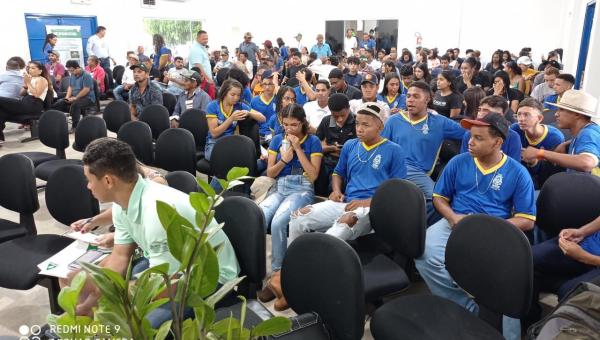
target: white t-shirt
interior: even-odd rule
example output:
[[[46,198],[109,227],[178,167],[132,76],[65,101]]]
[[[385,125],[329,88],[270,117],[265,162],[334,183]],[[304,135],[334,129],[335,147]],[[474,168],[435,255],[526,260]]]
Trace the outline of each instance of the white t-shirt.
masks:
[[[357,41],[356,37],[353,37],[347,38],[345,35],[344,40],[344,52],[345,50],[347,57],[352,56],[354,52],[355,51],[352,50],[357,48]]]
[[[108,45],[106,42],[105,38],[101,38],[94,34],[88,40],[86,48],[88,55],[94,55],[99,58],[106,58],[110,56]]]
[[[183,80],[183,78],[181,75],[183,72],[188,71],[185,68],[177,69],[174,67],[170,69],[169,70],[168,72],[169,78],[174,78],[178,80]],[[170,80],[169,79],[168,85],[171,86],[175,86],[183,89],[184,88],[180,85]]]
[[[320,107],[317,100],[309,101],[309,102],[305,103],[303,107],[308,121],[310,126],[317,129],[321,122],[322,118],[326,116],[331,114],[330,110],[326,104],[324,108]]]

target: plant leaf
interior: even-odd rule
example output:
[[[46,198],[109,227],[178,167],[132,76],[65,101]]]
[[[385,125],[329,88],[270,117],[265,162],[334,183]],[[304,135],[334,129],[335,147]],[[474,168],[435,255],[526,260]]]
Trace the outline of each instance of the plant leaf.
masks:
[[[221,194],[227,190],[229,186],[229,182],[227,180],[221,179],[217,179],[222,189],[220,193]]]
[[[208,297],[207,297],[206,301],[210,306],[214,308],[215,304],[218,302],[225,296],[235,287],[242,281],[245,279],[245,275],[241,277],[236,278],[233,280],[229,281],[222,286],[213,294]]]
[[[196,319],[200,324],[202,329],[206,328],[213,323],[216,316],[214,309],[203,300],[200,306],[194,308]]]
[[[79,271],[72,280],[70,286],[64,287],[60,292],[58,296],[58,302],[60,306],[66,313],[72,317],[75,317],[75,312],[78,301],[79,294],[85,283],[86,279],[86,273],[83,271]]]
[[[193,321],[193,319],[187,319],[183,322],[183,326],[182,337],[185,340],[195,340],[199,338],[198,330]]]
[[[117,314],[117,313],[105,311],[106,312],[96,312],[95,316],[100,323],[104,325],[111,325],[111,331],[113,328],[116,332],[113,336],[132,338],[134,334],[131,334],[130,328],[125,317]],[[118,325],[120,327],[114,327]]]
[[[148,315],[150,312],[168,302],[169,302],[169,298],[162,298],[153,301],[143,307],[140,314],[144,316]]]
[[[171,327],[172,321],[173,320],[169,320],[165,322],[159,327],[158,331],[155,336],[154,340],[164,340],[168,335]]]
[[[228,172],[226,176],[227,181],[232,181],[240,178],[241,177],[248,175],[249,171],[249,169],[245,167],[232,167]]]
[[[251,332],[251,336],[255,337],[262,336],[266,336],[278,334],[289,331],[291,329],[292,323],[290,319],[283,317],[274,317],[264,321],[252,328]]]
[[[228,186],[227,188],[228,190],[233,188],[237,186],[244,185],[245,183],[239,180],[235,180],[228,182]]]
[[[105,276],[114,283],[118,285],[121,289],[125,289],[126,287],[126,282],[120,274],[115,272],[108,268],[103,268],[101,269]]]
[[[195,210],[199,212],[206,213],[209,209],[210,205],[208,197],[206,193],[202,192],[191,192],[189,195],[189,199],[190,203]]]
[[[230,316],[226,318],[216,322],[210,327],[210,331],[214,332],[217,335],[221,338],[227,335],[231,331],[241,328],[240,321]]]
[[[216,195],[216,193],[214,189],[210,184],[198,177],[197,178],[197,182],[202,190],[209,196],[212,197]]]

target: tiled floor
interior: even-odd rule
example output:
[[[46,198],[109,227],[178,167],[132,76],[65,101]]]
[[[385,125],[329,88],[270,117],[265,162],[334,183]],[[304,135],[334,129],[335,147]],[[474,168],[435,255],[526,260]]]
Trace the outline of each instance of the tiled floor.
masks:
[[[0,338],[4,335],[19,336],[19,326],[24,325],[28,326],[45,324],[49,309],[47,290],[42,287],[38,286],[28,291],[19,291],[0,288]],[[53,149],[48,148],[38,141],[20,144],[19,140],[28,136],[28,132],[18,129],[17,125],[9,123],[5,131],[6,143],[0,149],[0,156],[9,153],[32,151],[40,151],[53,152]],[[52,218],[45,206],[44,191],[39,191],[40,208],[34,215],[39,234],[61,234],[68,230],[68,227],[59,223]],[[423,282],[417,282],[404,294],[423,293],[429,292]],[[15,221],[19,219],[17,214],[0,207],[0,217]],[[276,315],[290,316],[295,314],[290,310],[282,313],[275,312],[273,308],[273,301],[265,305]],[[80,158],[82,154],[69,148],[66,153],[68,158]],[[554,296],[547,296],[542,300],[551,306],[557,304]],[[366,322],[364,339],[372,339],[369,327],[369,322]],[[73,141],[73,135],[70,135],[71,145]],[[271,249],[269,239],[267,248]]]

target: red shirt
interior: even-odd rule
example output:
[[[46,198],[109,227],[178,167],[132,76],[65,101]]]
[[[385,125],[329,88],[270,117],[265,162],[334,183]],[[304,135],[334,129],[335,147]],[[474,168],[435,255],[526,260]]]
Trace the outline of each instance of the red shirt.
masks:
[[[86,66],[85,69],[87,72],[91,73],[94,80],[98,82],[98,86],[101,93],[105,93],[105,85],[104,81],[105,77],[105,72],[103,68],[98,65],[97,65],[93,71],[91,70],[89,66]]]

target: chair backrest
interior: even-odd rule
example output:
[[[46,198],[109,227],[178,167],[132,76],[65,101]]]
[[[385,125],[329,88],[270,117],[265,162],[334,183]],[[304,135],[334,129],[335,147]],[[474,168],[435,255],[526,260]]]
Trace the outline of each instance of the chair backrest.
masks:
[[[155,154],[155,165],[168,171],[174,171],[179,170],[186,171],[194,175],[196,174],[196,150],[193,135],[185,129],[173,128],[164,131],[159,137],[156,143]]]
[[[147,123],[150,127],[152,132],[152,136],[154,140],[157,140],[159,135],[165,130],[170,129],[169,113],[167,109],[162,105],[158,104],[153,104],[148,106],[143,109],[139,116],[139,120]]]
[[[262,282],[266,275],[266,251],[265,236],[266,230],[264,216],[261,208],[251,200],[247,198],[239,196],[226,197],[223,202],[215,208],[215,219],[219,222],[224,223],[223,231],[226,233],[235,251],[241,270],[240,275],[247,275],[248,290],[241,293],[249,299],[256,298],[256,290],[261,288]]]
[[[95,103],[98,114],[101,110],[100,105],[101,95],[97,81],[94,80],[93,83],[93,89],[95,97]]]
[[[252,176],[256,173],[256,162],[257,158],[254,143],[251,139],[245,136],[237,135],[230,135],[218,139],[212,152],[210,163],[214,176],[222,179],[226,178],[227,172],[233,167],[246,167],[250,170],[249,175]]]
[[[64,149],[66,149],[69,145],[69,138],[67,118],[63,112],[55,110],[46,110],[40,117],[38,124],[40,141],[46,146],[56,149],[64,154]]]
[[[121,85],[122,83],[122,79],[125,69],[126,68],[122,65],[118,65],[113,68],[113,77],[115,81],[118,85]]]
[[[125,142],[131,146],[137,159],[144,164],[148,165],[153,164],[153,146],[151,129],[147,123],[139,121],[131,121],[122,125],[117,134],[117,139]]]
[[[113,80],[112,82],[113,77],[112,70],[111,72],[110,68],[104,68],[105,73],[104,84],[105,91],[104,94],[114,87]]]
[[[177,170],[168,173],[165,178],[169,186],[185,193],[188,194],[192,192],[198,192],[200,189],[195,177],[190,173],[186,171]]]
[[[48,94],[45,98],[43,105],[43,109],[44,111],[49,109],[50,108],[52,104],[54,99],[53,96],[49,95]]]
[[[537,207],[536,225],[550,236],[557,236],[562,229],[570,227],[576,228],[588,223],[600,216],[600,178],[590,174],[571,172],[570,173],[562,172],[551,176],[546,181],[542,187],[536,203]]]
[[[27,157],[21,154],[6,154],[0,158],[0,205],[5,208],[23,214],[32,214],[39,209],[38,196],[36,186],[36,178],[34,174],[34,167],[32,161]]]
[[[99,213],[99,204],[92,194],[87,188],[88,181],[84,175],[83,166],[71,164],[60,167],[52,173],[48,179],[45,191],[45,199],[48,210],[54,219],[65,225],[69,225],[78,220],[94,216]]]
[[[84,116],[79,123],[76,128],[75,133],[75,139],[73,145],[73,149],[80,152],[84,152],[86,147],[93,141],[100,138],[107,136],[107,129],[105,121],[101,118],[96,116]]]
[[[446,267],[458,285],[474,297],[478,304],[496,313],[518,318],[525,316],[529,309],[533,290],[533,262],[530,244],[524,233],[504,219],[482,214],[466,216],[456,225],[447,242],[445,253]]]
[[[365,312],[364,297],[363,274],[359,258],[355,251],[345,242],[333,236],[320,233],[309,233],[301,236],[294,240],[288,248],[282,266],[281,273],[282,289],[289,305],[298,314],[310,312],[317,312],[331,331],[333,339],[348,340],[360,340],[364,331],[364,320]]]
[[[116,133],[123,124],[131,120],[131,115],[130,111],[129,106],[126,101],[118,100],[114,100],[109,103],[105,108],[103,112],[103,119],[105,120],[108,130]]]
[[[376,191],[372,199],[369,215],[372,227],[380,238],[393,247],[395,251],[400,253],[410,258],[420,257],[424,251],[425,235],[427,227],[425,201],[422,191],[413,183],[405,180],[395,179],[390,179],[381,184]]]
[[[163,104],[167,109],[169,113],[169,115],[172,115],[174,111],[176,103],[177,103],[177,97],[174,95],[168,92],[163,92]]]
[[[188,109],[181,114],[179,121],[179,127],[185,129],[189,131],[193,134],[196,146],[198,150],[204,151],[206,142],[206,138],[209,131],[206,118],[206,112],[198,109]]]
[[[66,92],[67,90],[68,89],[70,76],[64,76],[61,80],[59,90],[59,92]]]

